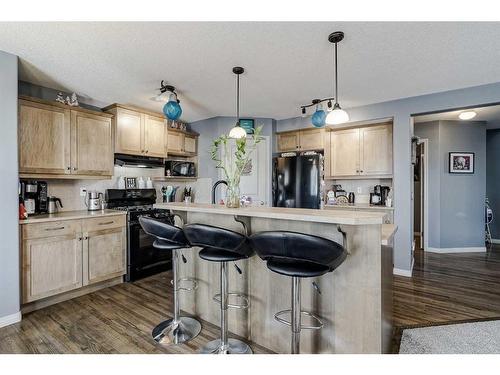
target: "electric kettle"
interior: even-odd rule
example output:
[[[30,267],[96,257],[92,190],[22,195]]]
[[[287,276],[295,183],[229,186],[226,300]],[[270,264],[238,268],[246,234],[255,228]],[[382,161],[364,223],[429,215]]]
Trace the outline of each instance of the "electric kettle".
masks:
[[[58,209],[57,203],[59,203],[60,208],[63,208],[62,202],[61,202],[60,198],[50,196],[46,199],[48,199],[48,213],[54,213],[58,212],[59,208]]]
[[[100,210],[101,208],[101,202],[103,199],[103,195],[101,192],[93,191],[87,191],[86,194],[85,200],[85,204],[88,210],[89,211],[93,211]]]

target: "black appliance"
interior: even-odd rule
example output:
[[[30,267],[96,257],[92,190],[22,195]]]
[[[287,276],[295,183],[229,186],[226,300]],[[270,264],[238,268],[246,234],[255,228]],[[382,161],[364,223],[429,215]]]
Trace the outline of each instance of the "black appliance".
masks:
[[[385,205],[388,194],[390,190],[390,186],[375,185],[374,188],[374,192],[370,194],[370,204],[375,205]]]
[[[47,182],[43,181],[29,180],[20,180],[20,196],[26,207],[28,214],[44,214],[48,212],[48,187]]]
[[[320,182],[322,173],[320,153],[312,155],[304,155],[285,157],[277,157],[273,158],[273,206],[278,207],[301,208],[308,208],[319,209],[321,201],[320,188]]]
[[[171,269],[171,251],[159,251],[153,247],[154,238],[144,232],[138,221],[140,216],[147,216],[166,223],[173,224],[174,220],[169,210],[152,208],[156,200],[156,189],[108,189],[106,192],[106,201],[108,204],[108,208],[113,209],[123,210],[127,212],[127,268],[126,281],[130,282],[148,276]]]
[[[115,154],[115,165],[122,166],[128,166],[148,168],[162,168],[164,164],[164,159],[159,157],[142,156],[122,154]]]
[[[196,175],[195,163],[190,161],[182,160],[165,160],[165,176],[191,177],[195,177]]]

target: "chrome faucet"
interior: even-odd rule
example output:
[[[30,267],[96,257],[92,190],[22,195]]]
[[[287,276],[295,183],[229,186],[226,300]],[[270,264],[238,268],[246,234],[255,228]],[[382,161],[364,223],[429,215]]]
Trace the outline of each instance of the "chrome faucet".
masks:
[[[218,185],[223,184],[227,186],[228,186],[227,181],[223,180],[217,180],[219,181],[215,182],[212,188],[212,204],[216,204],[216,197],[215,199],[216,192],[216,187],[217,189]]]

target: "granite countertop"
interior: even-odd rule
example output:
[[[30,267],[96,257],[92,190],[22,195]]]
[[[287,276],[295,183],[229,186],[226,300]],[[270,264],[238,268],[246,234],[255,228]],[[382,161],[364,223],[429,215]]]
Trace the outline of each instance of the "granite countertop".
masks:
[[[238,215],[238,216],[266,218],[312,222],[338,224],[357,225],[382,224],[387,213],[365,210],[340,209],[336,210],[325,210],[293,208],[254,206],[238,208],[228,208],[223,205],[171,202],[173,203],[158,203],[154,205],[155,208],[170,209],[176,211],[195,212],[213,214]]]
[[[384,224],[382,225],[381,236],[381,244],[384,245],[389,245],[398,229],[397,225],[391,224]]]
[[[326,209],[357,209],[362,210],[367,209],[380,210],[384,210],[393,211],[395,207],[387,207],[383,205],[373,205],[366,203],[353,203],[355,204],[340,205],[336,204],[332,205],[324,205],[325,210]]]
[[[45,214],[29,216],[28,218],[23,220],[19,220],[19,224],[28,224],[46,222],[57,221],[61,220],[84,219],[92,218],[97,217],[101,217],[121,215],[126,215],[126,211],[107,209],[105,210],[90,211],[86,210],[70,211],[66,211],[50,214]]]

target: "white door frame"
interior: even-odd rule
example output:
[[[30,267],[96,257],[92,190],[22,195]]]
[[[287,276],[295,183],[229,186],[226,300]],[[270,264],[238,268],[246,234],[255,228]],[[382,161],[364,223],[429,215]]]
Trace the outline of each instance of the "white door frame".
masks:
[[[423,163],[423,167],[424,173],[423,177],[424,179],[424,183],[421,187],[421,193],[424,197],[423,202],[421,198],[421,205],[423,205],[423,215],[421,215],[421,220],[423,220],[423,226],[424,240],[422,246],[424,251],[427,251],[428,247],[429,235],[429,223],[428,216],[429,212],[428,205],[428,189],[429,177],[428,179],[429,171],[429,162],[428,164],[429,156],[429,139],[420,139],[418,144],[424,144]]]

